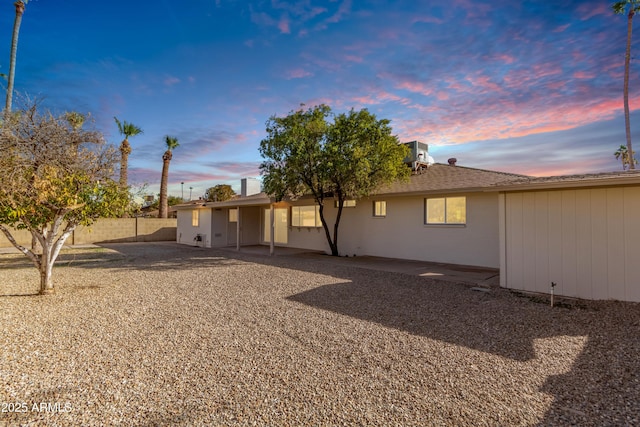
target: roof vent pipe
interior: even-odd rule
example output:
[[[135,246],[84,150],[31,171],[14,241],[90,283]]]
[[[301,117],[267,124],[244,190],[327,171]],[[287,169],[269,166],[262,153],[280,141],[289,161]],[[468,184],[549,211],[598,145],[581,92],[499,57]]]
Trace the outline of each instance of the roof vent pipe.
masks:
[[[457,159],[455,158],[449,158],[448,160],[448,164],[451,166],[456,166]]]

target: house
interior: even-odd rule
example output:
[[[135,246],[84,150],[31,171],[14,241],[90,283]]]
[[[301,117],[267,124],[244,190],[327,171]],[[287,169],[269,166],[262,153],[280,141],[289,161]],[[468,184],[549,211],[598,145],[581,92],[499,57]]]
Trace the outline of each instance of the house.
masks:
[[[432,164],[420,173],[411,175],[409,182],[398,182],[380,189],[368,198],[348,201],[343,209],[339,230],[338,245],[341,255],[366,255],[500,268],[499,197],[498,191],[490,191],[496,184],[526,178],[521,175],[457,166],[453,161],[450,165]],[[263,193],[252,194],[244,189],[240,196],[225,202],[204,202],[193,205],[177,205],[177,242],[185,244],[212,247],[255,245],[285,246],[330,252],[315,202],[310,198],[303,198],[293,201],[276,202]],[[325,205],[325,216],[331,227],[339,210],[333,205]]]
[[[341,255],[366,255],[499,268],[501,287],[530,292],[551,293],[561,296],[600,300],[607,299],[640,302],[640,171],[629,171],[539,178],[459,166],[453,160],[449,165],[433,164],[418,174],[413,174],[408,182],[397,182],[382,188],[366,199],[348,201],[343,209],[338,244]],[[208,247],[263,245],[293,247],[330,252],[314,201],[309,198],[279,202],[243,183],[243,194],[226,202],[198,201],[188,205],[178,205],[178,243]],[[328,204],[325,208],[327,222],[332,225],[338,212],[336,207]]]
[[[495,185],[492,191],[498,191],[500,203],[500,279],[502,287],[540,293],[549,293],[554,282],[554,294],[585,299],[601,300],[610,299],[640,302],[640,170],[631,171],[521,179]]]

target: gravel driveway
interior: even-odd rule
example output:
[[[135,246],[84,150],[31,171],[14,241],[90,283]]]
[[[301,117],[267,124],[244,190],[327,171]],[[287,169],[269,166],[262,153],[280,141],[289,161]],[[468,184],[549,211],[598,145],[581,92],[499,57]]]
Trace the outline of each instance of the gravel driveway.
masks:
[[[266,257],[164,243],[158,244],[113,244],[64,254],[54,272],[57,294],[45,297],[18,295],[37,291],[37,271],[20,255],[0,255],[0,425],[127,425],[390,426],[463,425],[488,426],[547,425],[640,425],[640,305],[627,303],[578,303],[558,308],[499,288],[480,293],[467,285],[442,282],[428,278],[323,262],[322,258],[288,256]]]

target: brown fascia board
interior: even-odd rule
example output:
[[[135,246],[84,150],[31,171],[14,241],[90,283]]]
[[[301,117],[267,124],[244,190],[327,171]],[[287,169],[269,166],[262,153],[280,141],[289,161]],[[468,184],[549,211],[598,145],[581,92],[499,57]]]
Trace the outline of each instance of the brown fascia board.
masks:
[[[203,201],[199,203],[187,204],[174,205],[169,208],[171,208],[175,210],[188,210],[196,208],[202,208],[206,206],[204,201]]]
[[[232,208],[240,206],[240,207],[247,206],[257,206],[268,205],[274,202],[274,199],[262,193],[259,194],[244,197],[240,197],[222,202],[206,202],[203,206],[210,208],[217,208],[228,207]]]

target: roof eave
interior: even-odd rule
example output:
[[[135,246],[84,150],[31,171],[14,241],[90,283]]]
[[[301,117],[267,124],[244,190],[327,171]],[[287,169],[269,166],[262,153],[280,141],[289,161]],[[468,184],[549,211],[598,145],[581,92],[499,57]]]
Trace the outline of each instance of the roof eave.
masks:
[[[621,186],[640,185],[640,176],[632,177],[618,177],[594,179],[571,180],[547,182],[536,182],[514,183],[497,185],[485,191],[514,191],[555,189],[584,188],[602,187]]]

